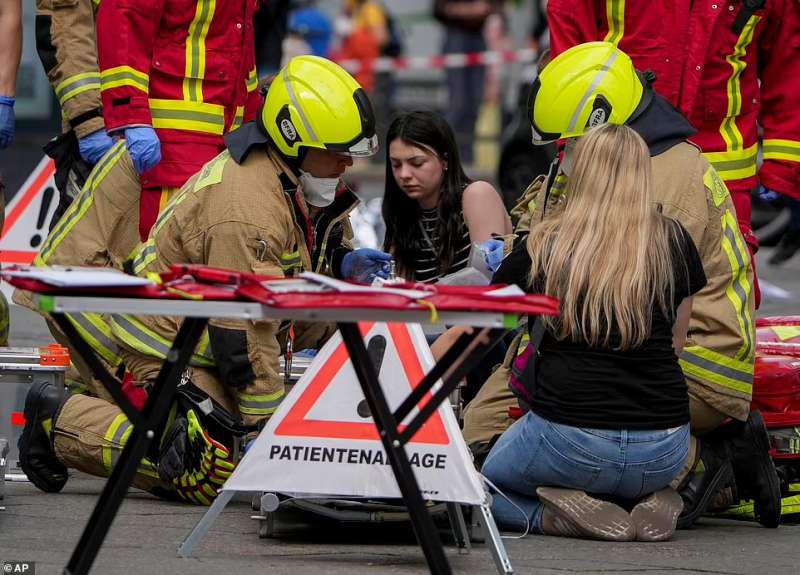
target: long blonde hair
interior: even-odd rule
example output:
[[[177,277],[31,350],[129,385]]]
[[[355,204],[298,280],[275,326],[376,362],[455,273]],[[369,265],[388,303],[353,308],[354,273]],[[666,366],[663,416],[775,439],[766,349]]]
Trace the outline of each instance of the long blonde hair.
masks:
[[[591,130],[578,141],[574,163],[565,188],[566,204],[563,212],[533,227],[527,245],[532,260],[531,283],[561,300],[561,317],[547,320],[546,324],[557,338],[584,341],[591,345],[624,350],[640,346],[649,335],[654,303],[669,319],[674,290],[672,247],[677,227],[659,214],[652,202],[653,179],[648,148],[640,136],[627,126],[607,124]],[[611,338],[614,326],[619,330],[620,338]]]

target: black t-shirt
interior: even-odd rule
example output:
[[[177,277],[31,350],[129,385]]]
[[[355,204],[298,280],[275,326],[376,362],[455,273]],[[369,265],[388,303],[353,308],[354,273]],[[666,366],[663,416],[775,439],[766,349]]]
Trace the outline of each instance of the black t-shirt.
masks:
[[[672,328],[677,308],[683,299],[700,291],[707,282],[696,246],[685,229],[676,222],[679,232],[672,248],[675,273],[675,286],[672,306],[666,318],[657,303],[653,306],[650,337],[638,348],[623,351],[591,346],[587,343],[559,340],[546,331],[543,337],[536,366],[533,411],[549,420],[577,427],[642,430],[665,429],[682,425],[689,421],[689,409],[686,383],[672,344]],[[515,283],[526,289],[531,262],[523,240],[503,262],[493,279],[494,283]],[[612,327],[612,343],[619,330]],[[538,284],[533,291],[543,291]]]

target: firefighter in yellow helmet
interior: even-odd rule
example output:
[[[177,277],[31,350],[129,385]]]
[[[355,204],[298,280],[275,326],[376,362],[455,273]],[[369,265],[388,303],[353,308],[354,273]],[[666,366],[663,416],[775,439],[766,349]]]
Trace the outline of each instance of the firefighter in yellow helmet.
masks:
[[[340,178],[356,156],[368,156],[376,152],[375,121],[369,99],[353,78],[338,65],[319,57],[303,56],[292,59],[272,82],[259,118],[226,136],[227,149],[191,178],[161,213],[146,242],[141,243],[127,265],[136,275],[164,272],[175,263],[199,264],[274,276],[291,276],[303,271],[313,271],[361,281],[387,275],[389,255],[372,250],[351,250],[348,215],[358,202],[353,193],[340,185]],[[179,389],[179,405],[173,410],[156,452],[143,460],[133,485],[159,494],[174,493],[191,502],[209,504],[232,467],[228,447],[237,430],[256,429],[274,412],[284,395],[284,381],[279,376],[278,358],[287,339],[294,339],[294,349],[317,347],[331,330],[329,325],[293,325],[274,321],[212,320]],[[130,423],[116,404],[79,394],[68,398],[52,385],[34,386],[25,402],[26,425],[21,442],[21,465],[34,484],[46,491],[59,491],[65,483],[67,467],[98,475],[108,475],[130,432]],[[152,384],[163,359],[178,330],[180,319],[169,317],[114,315],[109,318],[111,330],[127,368],[144,388]],[[216,408],[210,415],[193,406],[210,396]]]
[[[693,436],[692,447],[680,486],[685,508],[679,525],[687,526],[708,509],[721,489],[733,486],[741,499],[754,499],[757,518],[771,528],[779,524],[780,498],[778,478],[768,453],[768,437],[759,413],[750,413],[755,350],[753,275],[748,251],[737,224],[734,207],[724,183],[698,150],[685,140],[695,132],[688,122],[671,104],[651,89],[652,75],[635,69],[630,58],[611,43],[593,42],[574,46],[551,61],[534,82],[528,104],[534,144],[566,139],[562,157],[554,162],[548,175],[537,178],[527,189],[512,213],[519,218],[518,232],[523,235],[544,218],[564,208],[564,184],[569,176],[575,141],[589,129],[607,122],[629,125],[646,140],[651,153],[657,209],[682,223],[698,247],[709,284],[695,296],[687,341],[679,360],[688,385]],[[517,403],[508,386],[516,353],[524,349],[524,344],[510,349],[503,364],[497,369],[465,411],[464,437],[477,451],[485,453],[488,445],[512,423],[508,409]],[[526,281],[504,276],[502,264],[496,277],[500,281]],[[516,249],[525,249],[526,242],[518,240]],[[625,208],[610,205],[609,210]]]

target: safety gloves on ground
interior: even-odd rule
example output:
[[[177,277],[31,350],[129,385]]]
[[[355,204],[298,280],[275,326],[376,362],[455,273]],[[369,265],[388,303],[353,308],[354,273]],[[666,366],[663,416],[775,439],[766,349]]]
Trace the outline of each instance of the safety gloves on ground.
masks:
[[[341,274],[344,279],[365,283],[371,283],[377,277],[384,279],[388,279],[391,259],[391,255],[381,251],[368,248],[361,248],[347,253],[342,260],[341,267]]]
[[[15,128],[15,117],[14,108],[15,98],[7,96],[0,96],[0,150],[8,147],[13,139]]]
[[[490,272],[494,273],[499,268],[504,256],[504,241],[497,239],[488,239],[480,244],[480,246],[483,251],[486,264]]]
[[[132,160],[136,172],[140,174],[153,168],[160,162],[161,158],[160,142],[154,129],[148,126],[140,127],[128,128],[124,130],[127,150]]]
[[[91,165],[96,164],[105,153],[111,148],[114,143],[113,139],[106,133],[104,129],[100,129],[78,140],[79,146],[79,151],[82,158],[85,162]]]
[[[162,445],[162,454],[159,460],[158,473],[163,480],[172,484],[181,499],[194,504],[203,505],[210,505],[218,495],[218,491],[232,473],[235,467],[230,453],[226,447],[211,438],[203,429],[194,411],[189,409],[185,416],[177,417]]]

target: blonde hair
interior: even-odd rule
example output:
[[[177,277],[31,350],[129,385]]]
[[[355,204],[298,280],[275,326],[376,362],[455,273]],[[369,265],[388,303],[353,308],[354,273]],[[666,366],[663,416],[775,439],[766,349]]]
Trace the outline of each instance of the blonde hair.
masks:
[[[565,188],[566,204],[563,212],[533,227],[527,245],[532,261],[530,282],[561,301],[561,317],[546,320],[546,325],[557,338],[584,341],[591,345],[624,350],[640,346],[650,334],[653,305],[658,304],[666,317],[670,318],[674,291],[672,248],[677,226],[657,212],[652,202],[653,181],[649,151],[641,137],[627,126],[607,124],[587,132],[577,143],[575,160]],[[611,337],[614,326],[619,330],[619,339]]]

